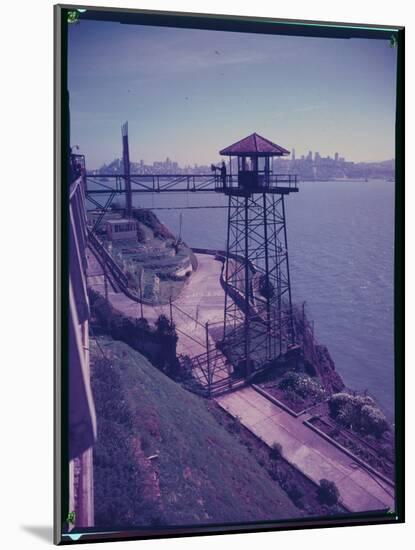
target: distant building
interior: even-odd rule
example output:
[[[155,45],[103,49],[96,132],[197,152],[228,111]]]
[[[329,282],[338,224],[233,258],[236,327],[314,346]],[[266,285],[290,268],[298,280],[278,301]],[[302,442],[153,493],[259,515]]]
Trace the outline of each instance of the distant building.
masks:
[[[370,163],[370,168],[363,166],[364,163],[358,163],[352,168],[353,163],[346,162],[345,158],[340,156],[339,152],[335,152],[334,157],[322,156],[317,150],[314,154],[310,150],[307,155],[297,156],[294,147],[291,153],[291,159],[274,158],[272,162],[272,171],[283,174],[293,169],[301,179],[322,179],[326,180],[351,177],[367,177],[394,178],[394,164],[390,165],[386,163]],[[211,174],[211,165],[186,164],[182,166],[168,157],[163,161],[155,161],[151,164],[146,165],[142,159],[136,163],[131,163],[131,173],[147,175],[151,174],[166,175],[171,175]],[[116,159],[108,165],[104,164],[99,170],[94,172],[98,174],[117,174],[123,172],[122,160]],[[237,171],[237,164],[232,160],[232,173]],[[217,166],[217,160],[212,164]],[[228,164],[228,171],[231,171]]]

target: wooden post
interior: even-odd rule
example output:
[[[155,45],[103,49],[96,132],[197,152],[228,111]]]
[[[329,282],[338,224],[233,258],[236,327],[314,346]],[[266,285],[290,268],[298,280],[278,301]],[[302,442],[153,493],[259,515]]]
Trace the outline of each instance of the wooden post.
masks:
[[[170,317],[170,321],[171,325],[173,324],[173,320],[172,305],[172,301],[171,296],[170,294],[169,301]]]

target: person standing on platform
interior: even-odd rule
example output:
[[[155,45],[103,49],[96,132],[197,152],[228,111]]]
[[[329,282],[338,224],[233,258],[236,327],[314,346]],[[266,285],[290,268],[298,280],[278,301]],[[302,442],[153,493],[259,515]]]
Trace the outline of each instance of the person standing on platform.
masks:
[[[221,164],[220,172],[223,188],[224,189],[226,189],[226,165],[224,161],[222,161],[222,166]]]

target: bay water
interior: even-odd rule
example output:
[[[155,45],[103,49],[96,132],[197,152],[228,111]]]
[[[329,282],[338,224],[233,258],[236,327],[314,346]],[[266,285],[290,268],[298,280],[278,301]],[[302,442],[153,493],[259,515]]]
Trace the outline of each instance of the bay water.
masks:
[[[393,286],[394,222],[394,183],[373,180],[366,182],[349,181],[313,182],[301,182],[299,193],[286,196],[286,215],[293,301],[299,305],[305,301],[308,319],[314,320],[316,339],[327,347],[347,387],[361,391],[366,389],[379,403],[389,418],[393,420],[394,398]],[[191,246],[224,249],[226,245],[227,208],[169,210],[165,208],[188,206],[227,206],[227,197],[215,194],[170,193],[157,195],[134,195],[134,205],[155,209],[157,216],[178,236],[180,229],[180,212],[182,238]]]

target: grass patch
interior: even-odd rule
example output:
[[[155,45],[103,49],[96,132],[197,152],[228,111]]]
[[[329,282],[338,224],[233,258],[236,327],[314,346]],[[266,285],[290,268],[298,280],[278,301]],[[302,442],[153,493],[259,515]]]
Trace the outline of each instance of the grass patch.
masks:
[[[304,513],[295,507],[287,495],[244,445],[217,420],[211,411],[209,401],[188,392],[161,373],[141,355],[122,342],[114,341],[107,337],[99,337],[99,343],[114,370],[118,373],[121,393],[132,422],[132,429],[146,460],[150,460],[157,480],[160,492],[160,513],[150,515],[149,521],[172,525],[244,522],[249,522],[301,517]],[[123,493],[123,487],[129,478],[120,476],[116,487],[106,486],[105,494],[101,494],[101,506],[111,506],[113,490]],[[92,358],[97,357],[97,346],[91,341]],[[103,419],[98,413],[98,439]],[[107,459],[111,462],[110,447]],[[124,422],[121,409],[120,423]]]

